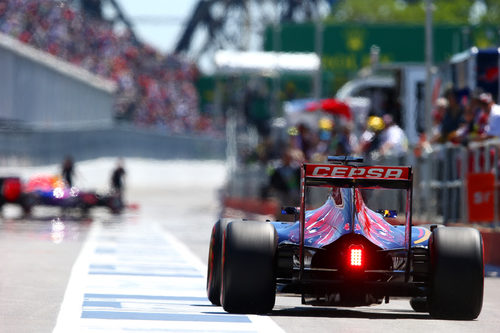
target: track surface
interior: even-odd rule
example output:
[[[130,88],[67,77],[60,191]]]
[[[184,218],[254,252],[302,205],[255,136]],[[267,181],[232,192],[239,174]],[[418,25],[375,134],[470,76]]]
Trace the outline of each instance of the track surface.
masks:
[[[139,204],[140,210],[129,212],[118,218],[110,216],[106,211],[94,211],[91,220],[83,220],[70,216],[61,216],[58,210],[36,210],[34,219],[26,220],[18,217],[20,212],[13,207],[4,207],[4,217],[0,223],[0,247],[2,262],[0,273],[0,332],[53,332],[65,295],[73,266],[82,258],[81,251],[90,245],[85,241],[91,238],[98,225],[100,229],[120,234],[133,227],[169,240],[171,234],[185,244],[194,255],[192,266],[199,271],[195,275],[199,277],[201,268],[195,262],[200,259],[205,264],[208,251],[208,241],[212,225],[218,214],[217,191],[224,178],[224,166],[215,162],[201,163],[163,162],[128,160],[126,165],[128,173],[128,200]],[[407,300],[392,300],[389,304],[371,307],[353,308],[327,308],[302,306],[298,297],[278,297],[276,306],[269,317],[286,332],[302,332],[306,330],[317,332],[372,332],[376,331],[399,332],[403,331],[496,332],[500,326],[500,278],[486,278],[484,308],[478,320],[469,322],[432,320],[426,314],[418,314],[412,311]],[[77,166],[80,176],[78,180],[89,187],[102,189],[107,183],[107,176],[113,165],[113,160],[106,159],[82,163]],[[155,320],[127,326],[134,331],[155,332],[182,331],[184,327],[165,326],[163,321]],[[107,280],[101,271],[101,275],[92,275],[94,280],[72,290],[89,296],[89,291],[98,284],[106,286],[105,291],[110,293],[116,284],[117,279]],[[208,306],[202,297],[188,307],[190,312],[197,301],[204,314],[215,314],[229,321],[234,320],[241,321],[221,312],[221,308]],[[262,320],[263,324],[242,327],[244,331],[280,331],[265,317],[255,316],[257,321]],[[43,168],[28,168],[9,170],[26,176],[38,172],[57,172],[56,165]],[[139,265],[136,251],[122,244],[121,260],[135,260]],[[98,322],[106,328],[106,332],[118,331],[117,320],[106,318]],[[187,312],[186,304],[170,305],[168,310],[178,315]],[[166,293],[164,285],[156,291],[153,285],[149,284],[148,293],[161,295]],[[235,322],[235,326],[224,326],[224,331],[242,331]],[[209,326],[205,325],[189,331],[215,331]],[[72,306],[77,311],[83,311],[82,302]],[[69,286],[77,286],[74,272]],[[120,305],[138,308],[136,304],[128,303]],[[58,332],[64,332],[64,326],[59,326]],[[163,274],[170,269],[165,264]],[[201,292],[197,281],[196,293]],[[63,309],[68,309],[66,300]],[[98,303],[84,303],[88,306]],[[156,305],[164,308],[165,304]],[[91,266],[101,268],[107,266]]]

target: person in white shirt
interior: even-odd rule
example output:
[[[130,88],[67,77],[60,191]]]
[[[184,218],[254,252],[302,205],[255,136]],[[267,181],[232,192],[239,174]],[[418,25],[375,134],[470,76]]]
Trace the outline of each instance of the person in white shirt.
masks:
[[[488,122],[485,129],[485,133],[482,138],[485,139],[496,137],[500,137],[500,105],[496,104],[493,100],[491,93],[482,93],[479,98],[483,109],[488,115]]]
[[[384,114],[383,119],[385,124],[385,128],[381,135],[381,142],[379,150],[382,155],[395,155],[400,156],[406,153],[408,149],[408,145],[407,138],[404,132],[401,127],[394,122],[392,115],[388,114]]]

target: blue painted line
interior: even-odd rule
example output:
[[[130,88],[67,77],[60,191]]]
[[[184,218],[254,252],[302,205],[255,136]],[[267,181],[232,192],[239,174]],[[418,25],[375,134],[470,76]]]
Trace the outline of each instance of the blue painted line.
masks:
[[[127,276],[133,276],[154,277],[170,277],[191,278],[202,278],[203,276],[204,275],[198,274],[169,274],[149,273],[151,274],[145,273],[139,273],[121,272],[95,271],[89,271],[89,275],[106,275]]]
[[[153,246],[157,245],[164,246],[167,244],[164,240],[156,238],[126,238],[122,239],[121,237],[99,237],[96,239],[100,242],[110,242],[118,244],[128,245],[130,244],[134,245],[141,244],[145,244],[149,246]]]
[[[92,307],[97,307],[116,308],[122,308],[122,306],[120,302],[102,301],[84,301],[83,303],[83,307],[87,306]]]
[[[101,254],[105,254],[116,253],[116,249],[108,248],[96,248],[95,251],[95,253]]]
[[[133,257],[124,255],[117,255],[115,261],[125,264],[133,260],[141,262],[142,266],[146,267],[160,263],[160,267],[164,267],[161,263],[168,262],[168,266],[172,265],[181,266],[187,266],[185,261],[163,256],[151,257],[153,256],[137,256]]]
[[[89,265],[90,269],[105,269],[112,270],[116,269],[116,266],[114,265],[106,265],[96,264],[93,264]]]
[[[118,300],[123,299],[146,300],[156,300],[177,301],[189,301],[196,302],[207,301],[209,300],[205,297],[179,296],[164,296],[142,295],[118,294],[98,294],[88,293],[83,295],[85,299],[114,299]]]
[[[500,267],[498,266],[497,266],[486,264],[485,267],[485,276],[488,277],[500,277]]]
[[[98,319],[121,320],[146,320],[169,321],[203,322],[212,322],[235,323],[251,323],[250,319],[246,316],[242,315],[229,315],[225,313],[221,313],[221,315],[186,314],[158,313],[128,312],[104,311],[83,311],[81,317],[87,319]]]
[[[173,264],[171,265],[161,265],[163,266],[155,265],[137,265],[119,264],[115,265],[105,264],[90,264],[89,267],[90,269],[101,270],[116,270],[119,268],[126,268],[130,270],[137,271],[142,271],[146,270],[153,271],[171,271],[171,270],[187,272],[199,272],[199,270],[193,267],[186,266],[184,264],[177,266]]]
[[[115,251],[125,255],[128,256],[141,257],[141,256],[149,258],[150,257],[158,257],[173,258],[179,255],[179,253],[168,253],[166,252],[170,250],[168,248],[162,249],[153,248],[151,249],[146,249],[146,250],[143,248],[139,250],[127,250],[122,247],[116,246],[121,250],[119,251],[118,252],[115,248]]]

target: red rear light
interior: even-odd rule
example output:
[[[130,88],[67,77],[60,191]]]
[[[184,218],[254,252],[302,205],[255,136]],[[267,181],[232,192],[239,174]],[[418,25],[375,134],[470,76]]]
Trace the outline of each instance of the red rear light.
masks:
[[[2,193],[4,197],[4,199],[8,202],[13,202],[17,201],[21,194],[21,183],[19,179],[15,178],[8,178],[4,180],[3,185]]]
[[[353,245],[349,247],[348,254],[348,261],[349,267],[354,268],[359,268],[363,267],[365,263],[365,258],[363,246]]]

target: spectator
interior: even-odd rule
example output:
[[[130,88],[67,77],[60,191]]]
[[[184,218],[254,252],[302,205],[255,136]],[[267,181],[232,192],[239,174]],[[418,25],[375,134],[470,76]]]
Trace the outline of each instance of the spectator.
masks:
[[[62,166],[62,171],[61,169],[62,176],[65,181],[69,187],[73,187],[73,178],[75,170],[74,169],[74,163],[73,159],[69,154],[64,160]]]
[[[439,137],[438,142],[443,143],[447,141],[452,137],[453,137],[454,133],[460,126],[464,122],[463,115],[463,111],[460,105],[457,101],[454,91],[450,88],[451,89],[447,89],[444,95],[448,102],[448,107],[447,107],[441,123],[441,132]]]
[[[321,162],[325,160],[327,156],[333,147],[337,145],[337,125],[334,120],[326,117],[322,118],[318,121],[318,142],[313,149],[312,160],[313,161]]]
[[[488,121],[485,129],[485,133],[482,136],[483,139],[486,139],[494,137],[500,137],[500,106],[494,103],[491,93],[482,93],[479,97],[483,111],[484,111],[488,118]]]
[[[407,138],[404,132],[399,125],[394,122],[392,115],[386,113],[383,117],[385,128],[381,135],[381,139],[379,151],[382,155],[393,155],[400,156],[407,152],[408,146]]]
[[[430,140],[432,144],[439,141],[441,137],[441,124],[447,109],[449,106],[448,99],[441,97],[436,100],[434,112],[433,110],[432,115],[432,123],[433,121],[432,128],[430,134]]]
[[[479,140],[481,136],[485,133],[485,129],[488,121],[488,117],[485,111],[482,110],[481,105],[480,97],[482,93],[477,94],[477,92],[472,94],[469,102],[466,107],[464,111],[464,122],[457,130],[454,136],[451,138],[452,142],[459,143],[466,145],[471,141]]]
[[[484,90],[478,88],[473,91],[471,102],[471,107],[474,111],[474,121],[477,127],[477,131],[479,138],[485,133],[488,122],[488,115],[484,109],[483,111],[482,103],[480,97]]]
[[[339,121],[338,123],[334,121],[329,134],[328,139],[325,143],[325,150],[324,154],[326,158],[327,155],[351,155],[354,149],[357,145],[357,140],[356,136],[352,134],[353,123],[349,121]]]
[[[270,181],[270,189],[277,196],[281,206],[297,206],[299,203],[300,170],[300,164],[294,161],[294,154],[292,150],[288,149],[283,153],[280,164],[271,172]]]
[[[353,153],[354,149],[357,145],[357,137],[353,133],[353,126],[354,126],[352,122],[347,122],[343,124],[342,123],[340,131],[338,135],[338,142],[335,152],[334,150],[334,155],[350,155]]]
[[[306,160],[310,160],[312,154],[315,148],[314,143],[314,134],[308,126],[304,123],[300,123],[297,127],[293,134],[292,138],[292,142],[293,148],[298,149],[302,152]]]
[[[476,139],[478,135],[478,128],[477,124],[475,120],[475,112],[471,107],[467,107],[464,112],[464,121],[457,130],[451,138],[451,141],[455,143],[459,143],[467,145],[469,141]]]
[[[359,141],[358,145],[354,151],[356,154],[368,156],[371,153],[378,150],[380,148],[381,138],[381,134],[385,126],[384,122],[382,118],[377,116],[370,116],[367,121],[367,126],[365,130],[362,134]]]
[[[112,173],[111,178],[111,188],[113,193],[118,193],[121,197],[124,187],[124,178],[126,173],[124,167],[122,158],[121,160],[120,158],[117,162],[116,166]]]

